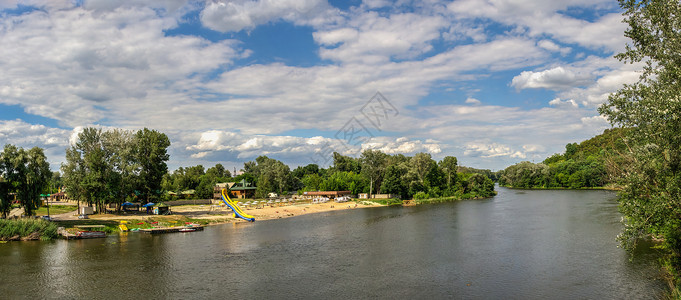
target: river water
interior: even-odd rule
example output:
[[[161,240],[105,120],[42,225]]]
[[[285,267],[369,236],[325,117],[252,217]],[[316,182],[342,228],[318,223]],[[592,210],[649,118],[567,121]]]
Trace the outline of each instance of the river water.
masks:
[[[201,232],[158,235],[132,233],[91,240],[39,242],[12,242],[0,245],[0,298],[152,299],[226,299],[318,298],[478,299],[641,299],[658,297],[665,287],[656,264],[657,253],[645,246],[638,250],[633,259],[616,245],[615,237],[622,227],[614,193],[606,191],[523,191],[498,188],[498,196],[488,199],[406,207],[355,209],[310,215],[278,220],[212,226]]]

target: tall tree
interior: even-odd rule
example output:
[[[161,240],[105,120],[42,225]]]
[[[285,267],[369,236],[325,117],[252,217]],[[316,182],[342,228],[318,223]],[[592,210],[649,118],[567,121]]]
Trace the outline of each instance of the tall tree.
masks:
[[[158,198],[162,191],[161,183],[164,175],[168,172],[167,163],[169,156],[166,149],[170,146],[170,139],[164,134],[155,130],[150,130],[145,128],[136,132],[134,136],[135,152],[136,161],[140,164],[139,177],[139,182],[138,187],[148,202]]]
[[[24,210],[25,214],[29,216],[34,215],[36,210],[40,207],[40,195],[48,191],[49,181],[52,175],[45,155],[43,149],[35,147],[26,151],[13,145],[6,145],[0,156],[0,213],[5,216],[10,209],[13,197],[10,197],[10,193],[15,192]]]
[[[456,181],[456,175],[458,167],[458,162],[456,157],[450,156],[446,156],[438,164],[440,168],[445,174],[447,178],[447,187],[450,187],[454,185]]]
[[[47,191],[52,173],[50,170],[49,164],[42,148],[34,147],[26,152],[26,177],[23,183],[23,191],[20,195],[20,199],[26,215],[30,216],[34,215],[36,210],[40,207],[40,202],[41,194]]]
[[[333,152],[333,160],[334,162],[332,167],[333,171],[348,172],[353,172],[356,174],[360,173],[361,167],[361,162],[357,159],[349,156],[345,156],[337,152]]]
[[[409,192],[408,182],[403,179],[408,172],[408,168],[404,162],[399,164],[393,164],[388,166],[381,187],[381,191],[384,193],[399,195],[403,199],[407,199]]]
[[[677,289],[681,287],[681,134],[681,32],[681,5],[680,1],[636,0],[619,0],[620,5],[625,11],[625,21],[629,26],[625,34],[632,42],[617,58],[628,63],[645,62],[639,82],[624,87],[609,97],[608,101],[600,108],[600,112],[608,118],[612,124],[631,128],[633,165],[624,176],[624,188],[619,197],[620,208],[625,217],[626,225],[621,240],[628,249],[632,249],[640,238],[648,234],[661,235],[664,239],[663,247],[667,252],[665,267],[673,276],[673,282]]]
[[[18,148],[13,145],[7,144],[0,155],[0,212],[4,218],[11,211],[12,202],[14,198],[11,194],[16,191],[15,181],[19,180],[16,175],[14,169],[14,162],[15,158],[18,154]]]
[[[387,161],[388,155],[378,150],[366,149],[368,150],[363,151],[360,157],[361,167],[361,173],[369,180],[370,188],[370,195],[377,189],[380,193],[380,188],[387,165]]]
[[[425,153],[416,153],[410,161],[412,170],[414,171],[418,178],[423,185],[426,175],[436,163],[431,157],[430,153]]]

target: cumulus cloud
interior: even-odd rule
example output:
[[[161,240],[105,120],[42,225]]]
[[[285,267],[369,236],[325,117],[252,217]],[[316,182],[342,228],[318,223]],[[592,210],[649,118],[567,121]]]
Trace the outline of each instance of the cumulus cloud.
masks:
[[[478,105],[482,104],[481,103],[481,101],[477,99],[469,97],[469,99],[468,97],[465,101],[465,103],[469,104]]]
[[[525,158],[526,156],[523,152],[517,151],[512,150],[509,146],[501,144],[496,143],[480,142],[470,142],[466,144],[466,150],[464,151],[464,155],[474,157],[479,156],[485,158],[490,158],[502,156],[507,156],[513,158]]]
[[[409,13],[393,14],[387,17],[371,11],[356,15],[344,28],[328,30],[321,30],[314,33],[313,37],[320,45],[333,47],[320,49],[321,58],[344,62],[380,63],[388,61],[392,58],[403,59],[409,59],[428,52],[433,49],[431,42],[440,38],[440,30],[449,24],[446,19],[439,16],[424,15]]]
[[[618,13],[608,13],[593,21],[580,20],[561,13],[571,7],[584,7],[599,8],[617,5],[607,0],[592,1],[588,0],[567,1],[515,0],[488,1],[466,0],[452,1],[448,6],[449,10],[461,18],[486,18],[527,31],[532,36],[539,37],[547,35],[564,43],[574,43],[593,49],[604,49],[610,51],[619,51],[623,49],[626,42],[623,33],[626,27],[622,22],[622,16]]]
[[[564,101],[559,98],[555,98],[549,102],[549,105],[557,107],[570,108],[577,108],[579,105],[572,99],[564,100]]]
[[[204,9],[201,13],[201,20],[206,27],[223,32],[237,32],[246,29],[253,29],[255,26],[283,19],[298,24],[313,24],[318,25],[330,21],[329,18],[333,19],[337,12],[329,6],[325,0],[281,0],[277,1],[255,0],[241,0],[239,1],[212,1],[207,3]]]
[[[67,126],[77,126],[96,122],[107,117],[114,106],[128,101],[140,105],[147,103],[156,107],[160,102],[149,103],[149,98],[157,90],[166,91],[175,89],[186,91],[190,82],[197,81],[192,76],[229,64],[232,59],[240,55],[234,41],[228,40],[212,43],[196,36],[165,36],[163,31],[174,24],[173,20],[160,17],[152,8],[120,8],[114,11],[98,13],[79,7],[50,11],[34,11],[16,16],[8,16],[0,20],[0,45],[13,45],[9,47],[0,47],[0,65],[4,71],[0,75],[0,103],[21,105],[29,113],[55,119]]]
[[[543,88],[547,89],[558,90],[581,86],[590,82],[589,76],[577,73],[559,66],[554,68],[538,72],[524,71],[512,79],[511,85],[517,89],[538,88]]]

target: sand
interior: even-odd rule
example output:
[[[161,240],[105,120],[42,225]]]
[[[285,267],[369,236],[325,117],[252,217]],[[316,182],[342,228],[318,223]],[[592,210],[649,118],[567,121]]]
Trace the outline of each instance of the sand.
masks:
[[[230,209],[223,205],[184,205],[171,207],[172,215],[167,216],[149,215],[143,212],[131,212],[120,214],[97,214],[88,216],[90,219],[99,220],[126,220],[130,219],[139,220],[162,217],[172,219],[182,216],[194,219],[199,219],[208,221],[212,224],[239,222],[247,222],[239,218],[234,218]],[[271,206],[266,205],[258,208],[241,206],[242,210],[247,214],[251,215],[258,221],[269,220],[292,217],[308,214],[326,212],[340,210],[359,209],[373,207],[379,207],[383,205],[371,202],[348,202],[342,203],[328,202],[317,204],[307,203],[285,204],[287,205],[275,204]],[[53,216],[58,220],[69,220],[77,219],[77,216],[72,213]]]

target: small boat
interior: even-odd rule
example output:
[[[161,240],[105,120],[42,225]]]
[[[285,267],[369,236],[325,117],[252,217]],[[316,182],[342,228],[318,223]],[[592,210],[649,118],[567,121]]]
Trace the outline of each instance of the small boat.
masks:
[[[191,232],[196,231],[199,229],[195,227],[185,227],[187,228],[183,228],[179,229],[179,232]]]

